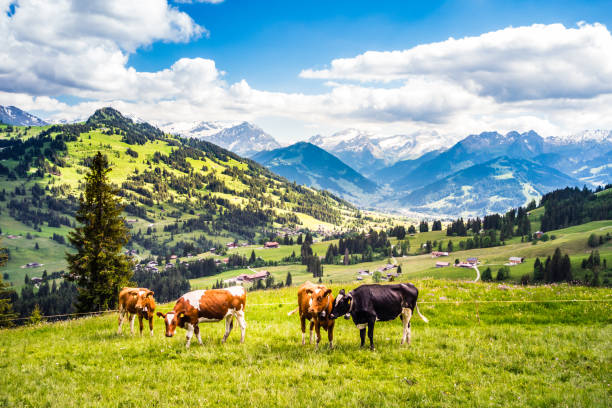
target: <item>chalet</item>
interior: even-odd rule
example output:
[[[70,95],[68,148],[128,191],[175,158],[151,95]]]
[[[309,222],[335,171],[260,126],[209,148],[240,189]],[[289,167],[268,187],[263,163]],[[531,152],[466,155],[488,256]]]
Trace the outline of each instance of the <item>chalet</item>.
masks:
[[[364,279],[363,278],[362,276],[358,276],[357,275],[356,280],[360,281]]]
[[[232,242],[228,243],[226,245],[227,248],[235,248],[239,246],[236,243]]]
[[[263,271],[257,271],[252,274],[241,274],[234,279],[238,282],[254,282],[263,279],[265,279],[270,276],[270,272],[265,270],[261,270]]]
[[[11,239],[17,239],[22,237],[20,236],[18,236],[10,234],[6,236],[8,237],[6,238]]]
[[[432,258],[434,257],[449,256],[449,254],[448,252],[436,251],[432,251],[431,256],[432,254]]]
[[[520,264],[524,262],[524,258],[518,257],[510,257],[509,260],[509,264],[511,265],[515,265]]]
[[[469,263],[459,263],[454,266],[465,268],[473,268],[474,266],[473,264]]]
[[[32,263],[28,263],[24,266],[27,268],[35,268],[43,266],[44,265],[37,262],[30,262]]]
[[[173,260],[177,259],[177,256],[176,255],[172,255],[171,254],[170,259]]]
[[[379,269],[380,272],[384,272],[390,270],[394,268],[397,268],[397,265],[392,264],[388,264]]]
[[[269,248],[279,248],[279,243],[274,241],[269,241],[264,244],[264,248],[268,249]]]
[[[214,253],[215,253],[216,249],[217,248],[212,247],[214,248],[210,248],[209,251],[209,252]]]
[[[126,222],[129,223],[136,223],[137,221],[137,219],[127,219]]]
[[[369,271],[367,270],[359,270],[358,273],[358,275],[370,275]]]
[[[469,264],[473,265],[478,264],[478,258],[476,257],[469,257],[471,258],[467,258],[466,262]]]
[[[444,262],[438,261],[435,266],[437,267],[435,268],[449,267],[450,265],[450,263],[448,262]]]
[[[542,237],[543,233],[542,231],[537,231],[534,233],[534,237],[537,239],[540,239]]]
[[[39,277],[33,277],[30,279],[31,283],[36,284],[36,285],[41,283],[42,281],[43,283],[43,279]]]

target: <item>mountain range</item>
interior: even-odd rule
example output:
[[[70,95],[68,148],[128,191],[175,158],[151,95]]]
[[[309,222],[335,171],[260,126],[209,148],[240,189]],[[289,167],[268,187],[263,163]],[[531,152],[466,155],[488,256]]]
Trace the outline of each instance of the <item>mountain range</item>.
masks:
[[[270,135],[257,126],[248,122],[203,122],[181,123],[168,123],[160,125],[161,129],[167,132],[187,137],[191,137],[209,141],[244,157],[250,157],[258,152],[272,150],[280,147],[280,144]]]
[[[261,152],[253,156],[252,159],[267,167],[272,171],[292,181],[320,189],[324,189],[335,192],[344,198],[359,201],[369,194],[376,193],[377,185],[356,171],[328,152],[308,142],[300,142],[290,146]]]
[[[316,135],[306,141],[283,147],[271,136],[255,125],[247,122],[207,122],[199,121],[156,124],[166,132],[208,141],[244,157],[250,157],[276,173],[294,182],[330,191],[360,206],[413,213],[460,215],[476,215],[488,211],[499,211],[524,204],[550,190],[567,186],[598,185],[610,183],[612,179],[612,132],[603,130],[587,131],[567,137],[542,137],[534,131],[521,133],[514,131],[503,134],[496,132],[485,132],[470,135],[446,148],[449,139],[434,134],[381,136],[351,128],[326,136]],[[14,107],[8,107],[12,117],[39,119]],[[131,116],[136,124],[143,120]]]
[[[41,119],[33,115],[14,106],[0,106],[0,123],[16,126],[41,126],[49,124]]]

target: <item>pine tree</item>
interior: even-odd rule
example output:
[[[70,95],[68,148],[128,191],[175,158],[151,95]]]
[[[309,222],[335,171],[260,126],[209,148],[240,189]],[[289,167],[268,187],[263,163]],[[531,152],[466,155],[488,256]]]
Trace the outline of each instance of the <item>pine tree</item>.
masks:
[[[285,286],[289,286],[288,287],[292,285],[292,276],[290,272],[288,272],[286,277]]]
[[[9,296],[8,289],[9,285],[4,281],[0,275],[0,327],[8,327],[13,325],[13,321],[10,319],[14,319],[16,315],[13,311],[10,297]],[[0,267],[5,265],[8,258],[4,249],[5,248],[0,247]]]
[[[249,260],[249,264],[252,264],[256,262],[256,256],[254,250],[252,250]]]
[[[447,252],[449,252],[449,253],[453,251],[453,243],[450,239],[447,246]]]
[[[98,152],[93,159],[88,173],[85,177],[85,190],[78,201],[80,205],[75,217],[80,225],[69,233],[69,241],[76,250],[74,254],[67,253],[66,258],[68,262],[71,279],[77,281],[79,292],[76,308],[82,312],[86,311],[105,310],[115,307],[119,290],[128,285],[133,272],[130,260],[122,251],[122,247],[128,242],[129,234],[124,219],[121,215],[123,208],[117,196],[118,190],[111,185],[107,175],[111,170],[107,158]]]

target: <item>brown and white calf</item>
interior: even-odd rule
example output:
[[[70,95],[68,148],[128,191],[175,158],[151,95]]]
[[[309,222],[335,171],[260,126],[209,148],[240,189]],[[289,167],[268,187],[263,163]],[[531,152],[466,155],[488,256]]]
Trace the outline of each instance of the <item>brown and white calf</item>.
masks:
[[[137,315],[139,319],[139,326],[141,336],[143,329],[143,318],[149,321],[150,335],[153,336],[153,320],[155,313],[156,304],[153,296],[154,292],[146,288],[136,288],[124,287],[119,294],[119,307],[118,330],[119,335],[122,331],[122,326],[126,316],[129,315],[131,334],[134,335],[134,321]]]
[[[158,311],[157,315],[164,318],[166,329],[165,337],[173,337],[177,326],[187,330],[186,339],[186,346],[189,347],[194,332],[199,343],[202,345],[202,341],[198,324],[204,322],[217,322],[225,319],[226,327],[222,342],[225,343],[233,327],[233,321],[235,317],[241,329],[241,343],[244,343],[246,324],[245,317],[246,291],[241,285],[224,289],[200,290],[188,292],[178,299],[173,310],[165,314]]]
[[[334,301],[331,289],[326,288],[324,285],[315,285],[307,280],[298,290],[298,308],[290,312],[289,315],[299,311],[302,335],[302,344],[305,345],[306,320],[310,320],[310,343],[312,343],[313,327],[316,334],[316,346],[317,348],[321,339],[320,329],[322,328],[328,332],[328,339],[330,348],[333,348],[333,332],[335,321],[330,316]]]

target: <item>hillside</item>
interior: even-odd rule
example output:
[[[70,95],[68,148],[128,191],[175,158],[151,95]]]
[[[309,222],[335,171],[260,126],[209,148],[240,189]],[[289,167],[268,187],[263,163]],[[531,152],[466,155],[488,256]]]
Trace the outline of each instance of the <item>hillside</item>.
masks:
[[[335,350],[328,350],[326,335],[318,352],[312,345],[300,346],[299,317],[286,315],[296,304],[296,287],[247,294],[247,326],[245,343],[241,345],[235,328],[225,345],[219,344],[224,329],[222,323],[201,323],[203,346],[193,342],[189,351],[184,348],[184,330],[179,328],[174,338],[164,338],[162,319],[154,320],[154,336],[116,335],[117,314],[0,330],[0,363],[2,367],[0,404],[8,406],[57,406],[72,407],[142,405],[147,401],[158,401],[159,406],[200,406],[333,407],[340,401],[347,407],[378,406],[394,407],[415,406],[576,406],[605,407],[609,405],[609,362],[612,357],[612,335],[609,304],[610,289],[587,289],[567,285],[530,287],[510,286],[505,289],[493,284],[427,279],[411,279],[419,289],[420,311],[431,321],[426,324],[415,316],[412,320],[412,345],[400,347],[401,322],[376,322],[374,337],[377,348],[374,352],[359,348],[359,334],[351,320],[337,319],[334,337]],[[341,288],[352,289],[355,285],[330,285],[335,295]],[[548,299],[581,301],[562,303],[537,303]],[[157,310],[169,311],[172,304],[158,305]],[[499,300],[517,303],[486,303]],[[198,383],[185,378],[186,373]]]
[[[331,191],[347,199],[358,201],[361,196],[374,193],[378,187],[372,182],[331,154],[313,144],[305,142],[300,142],[290,146],[269,151],[261,152],[253,156],[253,160],[257,161],[279,175],[297,183]]]
[[[402,200],[411,203],[413,209],[429,213],[447,214],[502,213],[508,209],[517,205],[525,205],[531,201],[538,198],[546,192],[567,186],[580,186],[578,181],[552,168],[527,160],[503,156],[484,163],[475,165],[457,172],[416,190],[403,197]]]
[[[27,270],[19,266],[38,261],[51,271],[63,269],[63,253],[70,249],[63,244],[63,237],[74,224],[74,213],[80,185],[89,157],[100,150],[108,156],[113,168],[109,178],[118,186],[125,203],[128,222],[132,230],[132,239],[128,247],[143,256],[195,253],[204,252],[216,243],[225,243],[236,239],[255,241],[283,226],[292,228],[331,229],[355,221],[355,210],[350,204],[330,194],[291,183],[260,165],[208,142],[169,135],[146,123],[135,123],[109,107],[96,111],[85,123],[26,128],[0,129],[0,180],[2,184],[0,195],[0,224],[5,237],[4,243],[10,250],[8,273],[10,281],[21,282]]]

